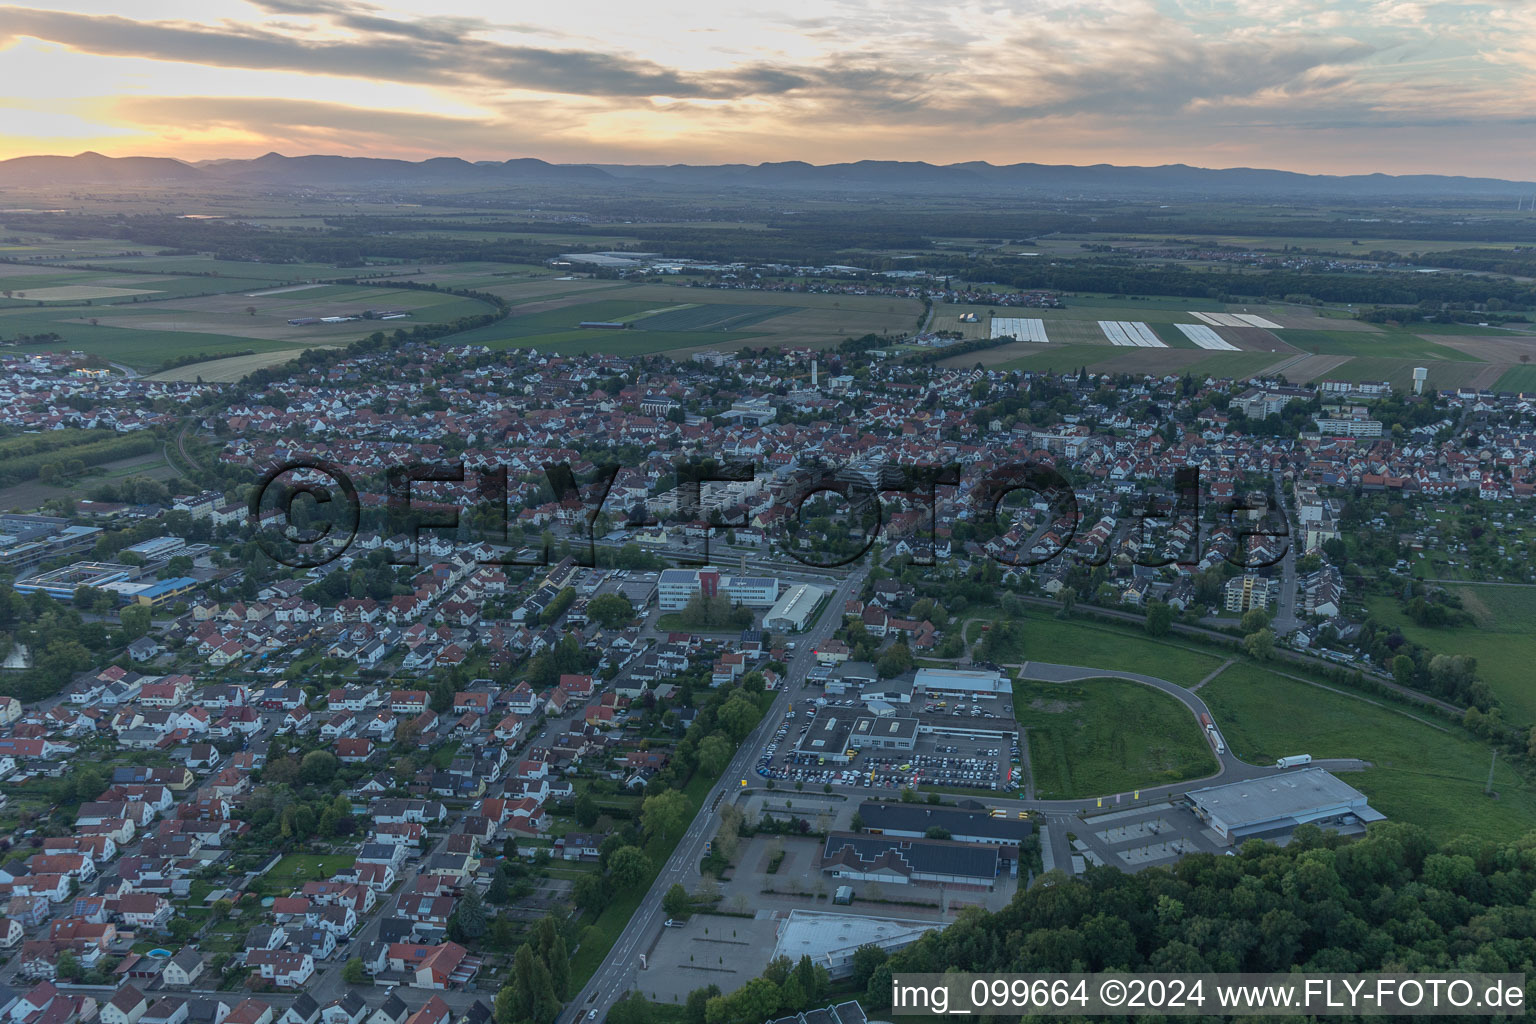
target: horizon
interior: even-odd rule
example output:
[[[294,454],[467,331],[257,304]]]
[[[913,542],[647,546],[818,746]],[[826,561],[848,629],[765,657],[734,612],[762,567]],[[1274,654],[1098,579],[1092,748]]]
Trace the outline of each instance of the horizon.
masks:
[[[10,84],[0,108],[0,159],[47,152],[240,160],[280,149],[414,160],[452,152],[474,161],[532,152],[553,163],[600,164],[903,161],[1280,169],[1309,174],[1432,174],[1519,179],[1536,160],[1523,102],[1536,82],[1536,12],[1480,2],[1433,4],[1412,0],[1356,0],[1341,10],[1307,0],[1174,3],[1167,0],[1098,0],[1085,6],[1040,1],[1024,9],[791,5],[771,13],[670,3],[638,10],[598,4],[540,11],[537,24],[512,21],[486,0],[446,0],[429,16],[393,0],[157,0],[126,18],[107,0],[65,0],[64,10],[0,5],[0,63]]]
[[[1463,174],[1408,170],[1390,171],[1320,172],[1273,166],[1240,165],[1212,166],[1180,161],[1156,164],[1057,164],[1034,161],[999,163],[983,160],[972,160],[943,163],[921,160],[893,160],[857,157],[823,163],[794,158],[751,162],[735,161],[716,163],[680,161],[646,163],[613,161],[558,161],[531,154],[505,157],[470,158],[451,153],[414,157],[398,157],[332,152],[284,152],[271,150],[248,156],[219,155],[190,159],[172,154],[157,154],[138,152],[104,153],[95,148],[72,153],[54,152],[23,153],[0,158],[0,165],[20,160],[37,159],[72,160],[95,156],[113,160],[136,159],[166,159],[194,168],[233,162],[249,162],[272,156],[288,159],[325,158],[395,160],[417,165],[436,160],[458,160],[471,165],[496,165],[525,160],[538,161],[554,167],[693,167],[702,168],[736,166],[752,168],[796,164],[819,168],[856,165],[861,163],[924,165],[942,169],[984,164],[997,168],[1024,166],[1085,169],[1097,167],[1121,170],[1153,170],[1180,168],[1201,172],[1246,172],[1291,174],[1325,178],[1383,176],[1392,178],[1433,177],[1497,180],[1519,185],[1536,184],[1536,177],[1514,178],[1488,174]]]

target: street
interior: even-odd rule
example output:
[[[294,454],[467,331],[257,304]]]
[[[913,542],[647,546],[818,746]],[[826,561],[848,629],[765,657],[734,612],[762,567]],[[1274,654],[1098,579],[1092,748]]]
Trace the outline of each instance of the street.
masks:
[[[690,889],[698,876],[697,864],[704,857],[704,845],[718,828],[718,808],[730,792],[741,787],[742,780],[751,777],[757,756],[803,683],[814,662],[814,648],[842,625],[842,607],[862,586],[867,570],[861,569],[843,581],[829,598],[820,618],[807,634],[795,636],[796,650],[789,663],[789,670],[770,710],[741,744],[722,776],[706,796],[704,803],[606,958],[583,989],[576,995],[557,1021],[575,1022],[595,1010],[599,1020],[631,987],[639,967],[638,956],[647,950],[663,925],[662,897],[672,884],[679,883]]]

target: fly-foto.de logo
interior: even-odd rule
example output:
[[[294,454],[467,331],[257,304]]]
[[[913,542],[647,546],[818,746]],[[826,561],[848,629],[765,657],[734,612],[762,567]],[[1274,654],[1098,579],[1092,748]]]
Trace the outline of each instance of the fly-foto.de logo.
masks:
[[[702,541],[702,548],[675,553],[679,564],[708,564],[711,536],[757,526],[772,549],[810,568],[833,568],[858,561],[877,543],[888,517],[887,500],[921,515],[908,545],[915,564],[936,564],[941,526],[960,521],[994,535],[985,556],[1007,567],[1039,566],[1067,556],[1090,565],[1106,564],[1112,555],[1109,537],[1088,536],[1075,544],[1082,520],[1078,498],[1067,478],[1053,465],[1026,460],[967,475],[958,464],[881,466],[875,471],[823,465],[805,467],[787,479],[771,516],[725,521],[703,501],[705,485],[753,482],[758,468],[752,461],[706,461],[677,463],[675,511],[665,517]],[[293,459],[271,468],[251,490],[246,522],[264,553],[291,567],[319,567],[339,557],[357,540],[367,505],[373,528],[408,537],[408,550],[389,552],[393,564],[417,564],[421,530],[459,531],[468,515],[482,547],[514,548],[507,466],[468,467],[464,462],[394,466],[386,472],[384,495],[360,491],[344,469],[323,459]],[[1214,526],[1227,538],[1223,558],[1249,570],[1279,563],[1289,549],[1289,526],[1277,504],[1261,494],[1203,503],[1198,466],[1177,469],[1169,487],[1156,493],[1120,496],[1135,564],[1149,567],[1198,565]],[[641,502],[625,509],[607,504],[620,465],[601,466],[581,485],[569,462],[544,464],[542,478],[567,527],[577,563],[597,567],[599,516],[607,516],[621,534],[662,527]],[[475,561],[488,566],[543,566],[552,560],[547,543],[530,555],[506,550]],[[422,501],[413,486],[424,483],[460,490],[462,502]],[[836,538],[816,526],[827,522],[825,502],[835,499],[842,509]],[[1013,529],[1012,517],[1022,512],[1039,520],[1032,530]]]

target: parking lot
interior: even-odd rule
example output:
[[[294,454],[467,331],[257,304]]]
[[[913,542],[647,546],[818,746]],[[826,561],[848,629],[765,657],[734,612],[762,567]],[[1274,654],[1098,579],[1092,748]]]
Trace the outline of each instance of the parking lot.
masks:
[[[916,717],[920,726],[909,750],[868,747],[857,749],[850,762],[841,764],[848,751],[807,752],[795,749],[819,718],[832,715],[851,720],[867,713],[862,701],[852,698],[803,698],[784,716],[759,758],[756,771],[760,777],[806,785],[895,790],[908,785],[996,791],[1009,791],[1022,779],[1016,722],[1012,721],[1011,705],[991,702],[925,701],[902,711],[903,717]]]

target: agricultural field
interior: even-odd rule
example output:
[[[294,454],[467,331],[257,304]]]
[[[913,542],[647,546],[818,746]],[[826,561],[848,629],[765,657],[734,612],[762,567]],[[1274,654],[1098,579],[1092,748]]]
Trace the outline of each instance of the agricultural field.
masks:
[[[976,322],[963,322],[959,319],[963,312],[951,312],[956,307],[940,306],[930,322],[930,329],[937,332],[958,333],[966,340],[977,340],[989,337],[989,325],[985,310],[979,311]]]
[[[1472,656],[1477,659],[1478,671],[1503,706],[1506,720],[1520,724],[1536,724],[1536,676],[1531,672],[1532,636],[1536,634],[1536,586],[1483,584],[1446,584],[1447,589],[1462,600],[1464,609],[1476,620],[1474,624],[1451,627],[1419,627],[1404,616],[1395,597],[1374,596],[1366,600],[1369,613],[1381,623],[1401,630],[1404,636],[1437,654]]]
[[[1531,392],[1536,391],[1536,365],[1522,365],[1509,368],[1498,378],[1494,385],[1497,390],[1512,392]]]
[[[1040,799],[1057,799],[1100,796],[1151,786],[1202,778],[1217,772],[1217,763],[1203,734],[1189,710],[1165,693],[1135,682],[1108,678],[1065,684],[1014,682],[1015,717],[1028,732],[1030,768]]]
[[[138,303],[167,298],[260,287],[267,283],[259,277],[212,277],[171,274],[108,272],[0,264],[0,308],[37,308],[40,303],[48,305],[68,303],[72,305]]]
[[[1466,833],[1480,838],[1509,840],[1536,828],[1536,789],[1504,761],[1496,763],[1494,780],[1497,801],[1483,794],[1490,763],[1488,748],[1471,740],[1458,728],[1343,692],[1319,688],[1248,663],[1229,668],[1200,691],[1233,753],[1251,763],[1271,762],[1282,756],[1307,752],[1315,757],[1361,758],[1372,763],[1366,771],[1344,775],[1345,781],[1366,793],[1374,806],[1390,818],[1417,823],[1441,841]]]
[[[269,355],[266,366],[309,348],[344,345],[379,330],[389,331],[419,323],[438,323],[492,311],[492,307],[479,301],[439,292],[336,285],[275,286],[261,281],[245,283],[246,291],[131,304],[37,308],[33,306],[0,308],[0,339],[18,339],[21,352],[73,348],[145,371],[156,371],[166,362],[193,355]],[[360,314],[364,309],[400,308],[414,313],[410,319],[293,326],[286,321],[299,317]],[[61,340],[29,340],[45,334],[57,334]],[[177,280],[208,282],[201,277]]]
[[[789,313],[801,311],[804,307],[718,304],[691,304],[644,315],[631,322],[638,329],[652,331],[726,331],[755,325]]]
[[[669,285],[632,285],[609,281],[544,279],[513,284],[488,286],[486,290],[518,302],[502,323],[453,336],[454,343],[483,344],[494,349],[527,348],[564,353],[597,352],[631,355],[662,352],[677,355],[704,348],[735,347],[748,341],[760,345],[793,344],[828,348],[847,337],[882,331],[907,331],[915,327],[920,306],[914,299],[693,289]],[[577,328],[581,321],[625,322],[629,330],[609,331]]]
[[[1298,350],[1315,354],[1343,355],[1369,357],[1417,358],[1455,361],[1472,361],[1474,357],[1464,352],[1432,342],[1416,334],[1401,330],[1368,333],[1352,331],[1286,329],[1284,333],[1285,341]]]
[[[1221,658],[1168,639],[1156,639],[1139,632],[1084,620],[1058,619],[1051,613],[1036,607],[1027,607],[1023,615],[1027,633],[1026,653],[1029,660],[1149,674],[1186,687],[1197,684],[1222,664]],[[980,622],[995,621],[1002,613],[993,608],[987,612],[967,611],[966,618],[973,621],[966,638],[969,642],[978,639]]]

